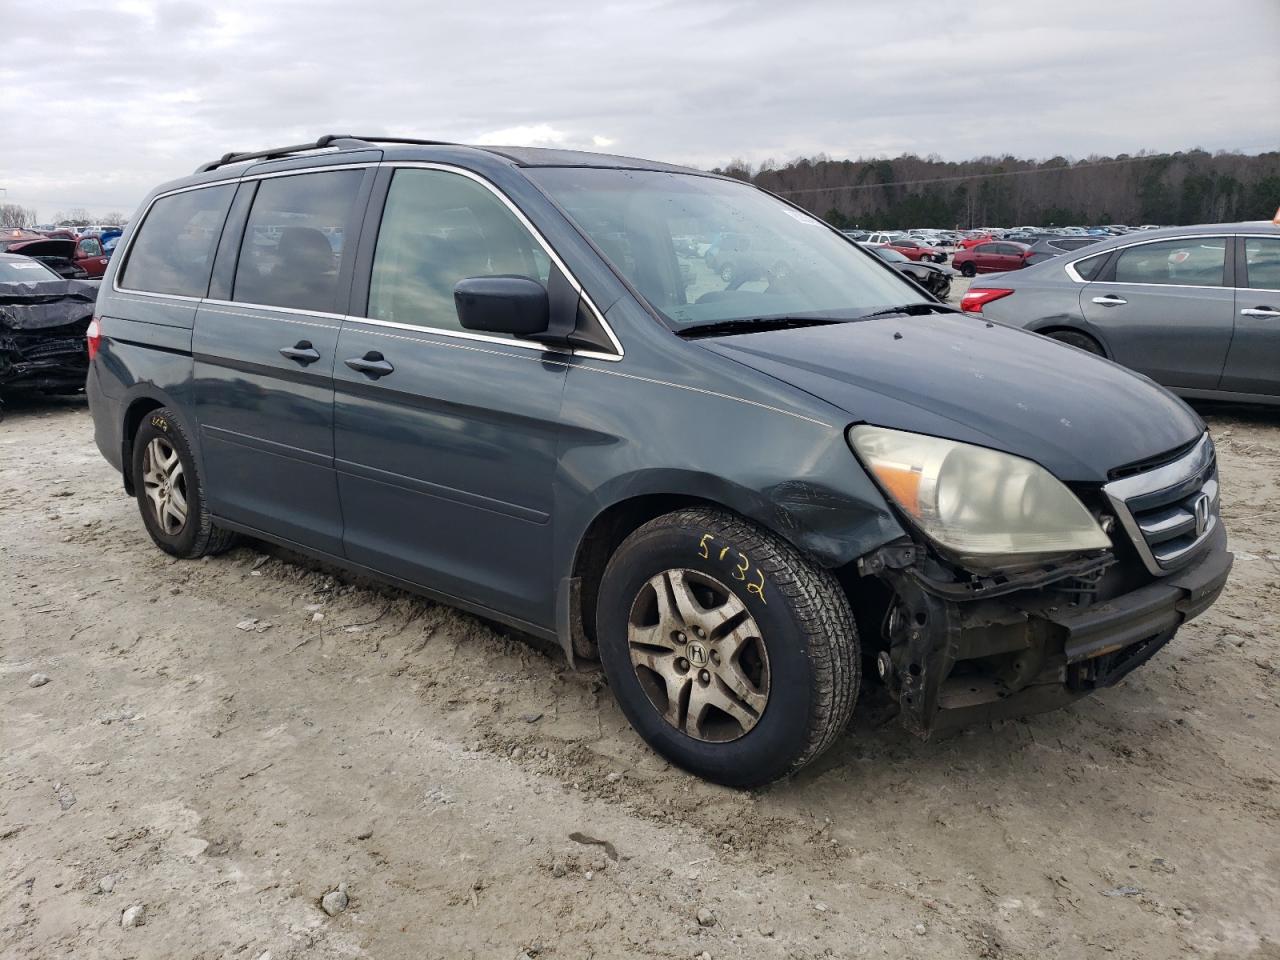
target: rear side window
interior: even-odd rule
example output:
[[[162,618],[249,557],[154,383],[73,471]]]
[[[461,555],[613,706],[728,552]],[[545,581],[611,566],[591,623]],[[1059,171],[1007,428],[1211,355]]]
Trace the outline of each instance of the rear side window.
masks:
[[[517,275],[548,283],[551,261],[523,224],[488,188],[466,177],[445,171],[400,169],[394,175],[385,204],[372,267],[368,313],[371,318],[443,329],[461,330],[453,295],[454,285],[463,278],[491,275]]]
[[[364,176],[364,170],[342,170],[263,179],[260,183],[244,230],[231,299],[244,303],[323,312],[337,312],[338,273],[348,225],[352,219],[353,205]]]
[[[1115,282],[1126,283],[1208,286],[1222,286],[1225,261],[1226,239],[1222,237],[1197,237],[1134,245],[1121,251],[1115,267]]]
[[[996,244],[979,244],[974,249],[974,253],[987,254],[995,254],[999,252],[998,245]]]
[[[188,191],[160,198],[153,203],[130,247],[120,280],[122,288],[181,296],[202,297],[207,293],[214,251],[234,192],[233,184]]]
[[[1098,255],[1076,262],[1074,268],[1077,273],[1083,280],[1090,281],[1095,279],[1108,259],[1109,253],[1103,253]]]
[[[1246,237],[1245,242],[1245,253],[1247,265],[1248,285],[1250,289],[1280,290],[1280,238]]]

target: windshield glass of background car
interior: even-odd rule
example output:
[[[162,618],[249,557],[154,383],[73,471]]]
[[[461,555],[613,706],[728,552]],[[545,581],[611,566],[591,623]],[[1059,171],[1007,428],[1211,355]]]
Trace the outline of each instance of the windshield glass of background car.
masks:
[[[17,281],[44,281],[54,279],[61,279],[56,273],[36,260],[0,259],[0,282]]]
[[[695,175],[609,169],[544,168],[527,171],[553,197],[655,309],[677,330],[708,323],[765,317],[806,316],[853,318],[879,308],[917,300],[920,294],[854,244],[819,221],[746,184]]]

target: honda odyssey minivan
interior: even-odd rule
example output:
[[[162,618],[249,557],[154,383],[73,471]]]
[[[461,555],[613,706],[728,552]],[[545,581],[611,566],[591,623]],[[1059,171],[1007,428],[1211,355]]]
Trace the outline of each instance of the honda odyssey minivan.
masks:
[[[90,331],[88,388],[99,449],[120,471],[157,546],[180,558],[224,551],[239,534],[277,543],[557,642],[571,662],[598,657],[621,708],[641,736],[668,760],[715,782],[749,787],[792,773],[826,749],[847,724],[865,672],[897,702],[905,726],[922,737],[979,719],[1049,710],[1113,683],[1153,655],[1221,593],[1232,563],[1219,511],[1215,448],[1200,418],[1166,390],[1101,358],[949,307],[812,215],[744,182],[660,163],[587,153],[330,136],[311,144],[223,157],[149,195],[110,262]],[[752,272],[727,278],[697,252],[730,233],[754,253]]]

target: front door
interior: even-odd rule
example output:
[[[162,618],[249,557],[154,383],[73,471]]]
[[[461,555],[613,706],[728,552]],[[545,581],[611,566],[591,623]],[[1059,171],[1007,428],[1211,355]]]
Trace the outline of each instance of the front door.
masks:
[[[195,398],[210,508],[214,515],[298,544],[340,556],[342,519],[333,464],[333,365],[351,277],[342,239],[359,229],[366,169],[308,172],[242,183],[215,264],[211,297],[198,310],[193,340]]]
[[[1167,386],[1194,389],[1217,389],[1232,337],[1235,308],[1234,291],[1224,282],[1228,237],[1199,236],[1142,243],[1123,248],[1102,276],[1081,288],[1080,308],[1087,322],[1099,330],[1111,349],[1113,359]]]
[[[1245,236],[1237,239],[1237,262],[1243,265],[1237,273],[1235,329],[1221,384],[1222,390],[1273,396],[1280,395],[1280,237]]]
[[[544,626],[553,625],[556,574],[551,568],[551,516],[560,405],[567,369],[564,354],[509,337],[474,334],[460,329],[453,297],[453,286],[464,277],[517,274],[547,284],[552,263],[535,238],[495,189],[460,171],[408,167],[380,172],[385,196],[379,229],[362,239],[361,263],[372,260],[365,298],[358,277],[350,317],[342,325],[336,369],[335,449],[347,558],[413,583]],[[381,188],[370,204],[378,206]]]

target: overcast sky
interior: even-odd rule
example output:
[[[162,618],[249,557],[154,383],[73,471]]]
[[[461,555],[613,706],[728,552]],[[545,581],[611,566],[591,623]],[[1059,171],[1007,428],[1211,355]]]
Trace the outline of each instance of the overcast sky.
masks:
[[[708,167],[739,157],[752,161],[825,153],[834,157],[937,153],[950,160],[1002,153],[1036,157],[1187,149],[1280,149],[1280,0],[958,0],[950,3],[901,0],[697,0],[630,2],[371,0],[204,0],[200,2],[105,0],[89,4],[0,0],[0,199],[35,207],[44,221],[71,207],[132,212],[147,189],[222,153],[310,140],[323,133],[393,134],[463,141],[594,148]]]

